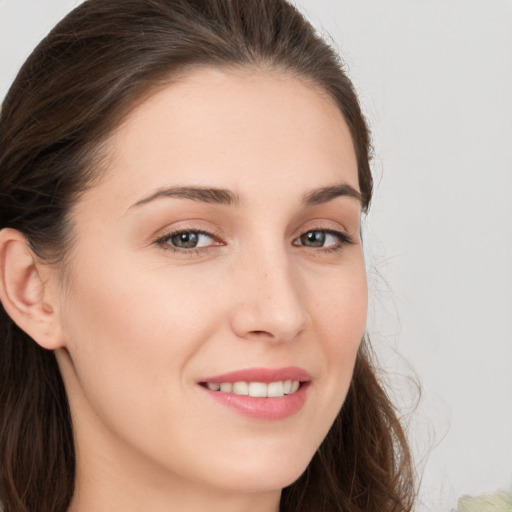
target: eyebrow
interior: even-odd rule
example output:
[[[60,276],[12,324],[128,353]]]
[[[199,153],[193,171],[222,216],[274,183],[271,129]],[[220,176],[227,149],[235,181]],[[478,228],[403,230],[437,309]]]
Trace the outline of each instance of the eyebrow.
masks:
[[[159,189],[151,194],[134,203],[129,209],[137,207],[161,198],[182,198],[194,201],[224,205],[233,205],[238,206],[241,200],[237,194],[227,189],[208,187],[184,186],[182,187],[171,187]],[[309,192],[302,197],[301,203],[309,206],[316,205],[328,202],[340,196],[345,196],[353,198],[357,200],[362,204],[362,198],[361,193],[351,186],[346,183],[337,185],[322,187]]]
[[[173,198],[182,198],[200,202],[225,205],[238,205],[240,201],[238,195],[226,189],[190,186],[184,187],[173,187],[160,189],[146,197],[138,201],[129,208],[131,208],[143,205],[155,200],[166,197]]]
[[[361,193],[349,184],[340,184],[339,185],[329,186],[316,189],[308,193],[303,196],[302,203],[308,205],[316,205],[328,202],[338,197],[343,196],[354,198],[362,205],[363,202]]]

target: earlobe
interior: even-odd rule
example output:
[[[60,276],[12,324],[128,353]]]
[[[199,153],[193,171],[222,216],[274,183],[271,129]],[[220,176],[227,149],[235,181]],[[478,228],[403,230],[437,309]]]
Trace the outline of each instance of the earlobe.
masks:
[[[4,308],[13,321],[43,348],[53,350],[63,346],[61,332],[54,302],[56,298],[51,296],[45,285],[41,272],[43,265],[29,248],[26,238],[21,232],[9,228],[0,229],[0,300]]]

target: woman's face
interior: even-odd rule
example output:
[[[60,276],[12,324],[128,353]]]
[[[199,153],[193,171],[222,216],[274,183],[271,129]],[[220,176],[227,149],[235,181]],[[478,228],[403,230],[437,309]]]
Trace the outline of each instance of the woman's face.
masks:
[[[364,260],[359,233],[361,209],[356,161],[349,130],[333,100],[300,80],[283,74],[243,71],[232,73],[204,69],[190,72],[179,81],[156,92],[133,111],[109,141],[106,176],[84,194],[72,212],[76,241],[71,253],[59,311],[64,342],[56,353],[70,399],[75,429],[79,476],[93,466],[99,474],[131,475],[183,486],[199,485],[232,491],[267,492],[278,490],[299,478],[330,428],[345,399],[366,320],[367,294]]]

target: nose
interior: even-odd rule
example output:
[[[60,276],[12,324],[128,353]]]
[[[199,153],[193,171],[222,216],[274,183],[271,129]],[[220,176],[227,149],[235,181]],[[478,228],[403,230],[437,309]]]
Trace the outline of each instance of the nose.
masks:
[[[246,339],[257,339],[281,342],[291,341],[297,338],[304,330],[307,324],[308,315],[304,299],[304,292],[300,276],[290,263],[289,258],[284,254],[274,254],[258,254],[244,261],[233,275],[234,290],[235,297],[231,317],[231,325],[233,330],[238,337]]]

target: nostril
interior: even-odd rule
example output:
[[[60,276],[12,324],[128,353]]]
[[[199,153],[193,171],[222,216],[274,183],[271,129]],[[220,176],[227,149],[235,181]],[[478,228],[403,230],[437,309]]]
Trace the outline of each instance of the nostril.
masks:
[[[270,332],[263,330],[253,330],[255,331],[251,331],[250,333],[257,336],[261,336],[274,337]]]

